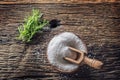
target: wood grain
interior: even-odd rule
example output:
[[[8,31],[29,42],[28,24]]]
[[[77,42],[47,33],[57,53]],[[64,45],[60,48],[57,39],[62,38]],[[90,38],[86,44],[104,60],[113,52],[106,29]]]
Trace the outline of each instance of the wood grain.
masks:
[[[116,80],[119,78],[120,68],[120,14],[120,3],[115,3],[83,4],[67,4],[63,3],[59,4],[50,3],[50,4],[46,3],[42,3],[40,4],[18,4],[0,5],[0,59],[0,78],[2,79],[4,78],[14,80],[14,79],[21,80],[28,80],[49,79],[74,80],[72,79],[79,80],[102,80],[100,79],[107,80]],[[71,74],[67,74],[61,73],[53,68],[49,63],[47,59],[46,52],[47,46],[49,42],[55,35],[66,31],[72,32],[81,37],[86,44],[88,48],[88,52],[94,54],[96,59],[100,60],[104,62],[104,67],[100,70],[96,70],[91,68],[87,66],[86,65],[80,68],[77,73]],[[48,20],[56,19],[60,20],[60,26],[57,28],[50,31],[45,31],[42,33],[37,34],[33,39],[33,43],[29,44],[22,43],[22,42],[15,39],[18,35],[18,26],[22,24],[25,17],[31,12],[32,8],[36,8],[40,10],[45,14],[44,18]],[[92,54],[89,54],[89,58],[90,56]]]
[[[83,3],[81,4],[86,3],[98,3],[111,2],[120,2],[119,0],[1,0],[0,3],[1,4],[22,4],[35,3],[76,3],[74,4],[79,3]]]

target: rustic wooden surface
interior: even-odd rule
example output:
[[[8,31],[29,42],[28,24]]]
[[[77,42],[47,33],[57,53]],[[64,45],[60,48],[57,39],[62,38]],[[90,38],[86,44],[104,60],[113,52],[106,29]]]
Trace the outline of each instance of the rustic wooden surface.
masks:
[[[0,0],[0,4],[22,4],[35,3],[76,3],[74,4],[79,3],[97,3],[110,2],[120,2],[120,0]]]
[[[45,80],[49,79],[62,80],[102,80],[100,79],[107,80],[118,80],[120,72],[120,3],[110,3],[88,4],[73,4],[61,3],[57,4],[51,3],[42,3],[40,4],[11,4],[7,5],[3,4],[0,5],[0,55],[0,79],[7,78],[5,79],[16,80],[41,80],[41,79]],[[85,65],[79,69],[77,73],[71,74],[65,74],[61,73],[56,70],[49,64],[47,60],[46,53],[47,46],[49,42],[53,37],[54,35],[66,31],[72,32],[81,37],[86,44],[88,48],[88,52],[93,54],[95,55],[94,57],[104,62],[104,67],[100,70],[96,70],[89,67]],[[23,22],[24,17],[28,15],[31,12],[32,8],[36,8],[40,10],[45,14],[44,17],[45,18],[49,20],[56,19],[60,20],[60,26],[57,28],[53,29],[50,31],[44,31],[43,33],[35,35],[35,40],[33,37],[33,43],[29,44],[22,43],[21,41],[16,40],[17,35],[18,37],[18,32],[17,27],[23,23],[24,21]]]

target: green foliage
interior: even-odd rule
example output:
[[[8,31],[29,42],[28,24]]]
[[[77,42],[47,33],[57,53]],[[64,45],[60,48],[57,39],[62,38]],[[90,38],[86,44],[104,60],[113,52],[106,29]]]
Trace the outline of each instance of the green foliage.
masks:
[[[29,17],[25,19],[25,22],[22,26],[18,27],[19,33],[20,33],[18,39],[23,41],[26,42],[30,42],[32,37],[40,30],[49,23],[48,22],[48,21],[42,18],[42,14],[43,15],[40,11],[39,13],[39,10],[37,10],[33,9],[32,11],[32,15],[28,16]]]

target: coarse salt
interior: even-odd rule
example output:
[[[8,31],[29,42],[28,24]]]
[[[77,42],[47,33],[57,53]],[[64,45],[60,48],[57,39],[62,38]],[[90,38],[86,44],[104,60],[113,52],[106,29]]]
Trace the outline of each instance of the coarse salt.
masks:
[[[64,57],[69,57],[74,59],[75,57],[76,59],[75,53],[68,48],[68,47],[72,47],[82,51],[86,53],[87,53],[87,49],[86,46],[80,38],[74,34],[70,32],[64,32],[62,33],[57,35],[52,39],[48,45],[47,52],[47,54],[49,62],[59,70],[65,72],[70,72],[74,71],[79,68],[79,65],[72,63],[69,62],[64,59]]]

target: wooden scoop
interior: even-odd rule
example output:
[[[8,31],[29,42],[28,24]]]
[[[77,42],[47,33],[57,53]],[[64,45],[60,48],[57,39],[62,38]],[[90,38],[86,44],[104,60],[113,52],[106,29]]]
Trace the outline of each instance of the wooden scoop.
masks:
[[[76,59],[72,59],[68,57],[64,57],[64,59],[70,62],[80,65],[82,63],[86,64],[96,69],[100,69],[103,64],[101,61],[95,59],[87,58],[89,57],[85,56],[85,53],[81,51],[71,47],[68,48],[73,51],[78,53],[78,55]]]

